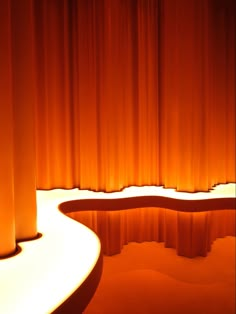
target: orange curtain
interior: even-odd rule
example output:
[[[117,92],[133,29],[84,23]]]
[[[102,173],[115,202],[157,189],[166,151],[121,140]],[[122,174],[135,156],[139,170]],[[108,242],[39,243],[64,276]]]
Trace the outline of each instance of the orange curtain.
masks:
[[[175,1],[168,0],[162,2],[162,9],[161,16],[163,20],[161,36],[161,91],[160,113],[161,135],[160,139],[161,147],[161,155],[162,183],[169,187],[175,187],[179,190],[192,191],[204,191],[219,183],[235,182],[235,51],[235,3],[230,0],[223,1],[219,0]]]
[[[15,253],[16,241],[21,240],[34,238],[37,234],[36,217],[36,198],[35,191],[36,187],[35,154],[35,112],[36,94],[35,87],[34,36],[34,31],[33,8],[31,0],[26,0],[20,1],[16,0],[6,1],[0,1],[0,66],[1,70],[0,89],[0,147],[1,151],[0,156],[0,257]]]
[[[14,214],[13,191],[13,132],[12,128],[13,118],[13,113],[11,91],[11,81],[10,52],[11,48],[10,43],[10,7],[1,1],[0,6],[0,19],[1,23],[0,32],[0,46],[6,49],[0,49],[0,66],[1,70],[0,93],[1,97],[0,110],[0,148],[1,152],[0,157],[0,257],[10,253],[15,250],[15,235],[14,231],[15,227]],[[3,242],[3,237],[5,237]]]
[[[130,185],[162,185],[184,191],[207,191],[217,183],[235,182],[235,2],[230,0],[74,0],[42,0],[35,2],[35,8],[37,75],[37,187],[42,189],[79,187],[93,190],[114,191]]]
[[[236,3],[232,0],[35,0],[2,0],[0,4],[0,66],[1,70],[0,97],[0,256],[14,251],[16,241],[36,236],[35,178],[37,178],[37,188],[45,189],[77,187],[96,190],[113,191],[131,185],[161,185],[191,192],[208,190],[217,183],[236,182],[235,155],[235,41]]]

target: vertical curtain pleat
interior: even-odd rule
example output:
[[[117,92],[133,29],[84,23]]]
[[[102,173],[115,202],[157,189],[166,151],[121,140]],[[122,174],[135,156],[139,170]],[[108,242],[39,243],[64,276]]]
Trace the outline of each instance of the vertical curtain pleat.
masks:
[[[235,59],[236,51],[235,46],[236,30],[235,21],[236,9],[235,4],[232,0],[222,1],[210,1],[212,10],[210,15],[211,25],[211,32],[210,47],[211,51],[217,52],[212,57],[211,63],[212,65],[212,96],[211,119],[210,124],[212,128],[210,141],[211,149],[211,171],[213,183],[224,183],[226,180],[235,182],[236,171],[235,170],[235,98],[235,88],[236,84],[235,79],[236,68],[235,63]]]
[[[73,122],[75,130],[75,140],[73,146],[78,147],[79,155],[79,160],[77,160],[77,154],[75,154],[74,162],[79,165],[77,166],[78,171],[77,175],[78,179],[77,185],[81,184],[85,188],[89,188],[90,184],[90,178],[93,178],[94,189],[98,189],[98,149],[99,125],[97,106],[97,102],[99,99],[97,80],[99,80],[99,67],[97,63],[97,58],[96,54],[97,48],[100,52],[99,41],[95,40],[102,26],[97,23],[96,8],[96,1],[82,2],[77,3],[77,35],[74,39],[72,47],[76,46],[75,56],[78,68],[72,69],[75,71],[77,95],[77,102],[74,102],[75,113],[73,118]],[[85,25],[87,25],[85,32]]]
[[[11,90],[12,86],[11,65],[11,22],[10,17],[11,15],[9,2],[3,0],[0,4],[0,19],[1,23],[0,32],[0,67],[1,71],[0,90],[0,152],[1,150],[0,159],[0,257],[14,252],[15,248],[15,229],[14,206],[13,191],[14,187],[13,174],[13,131],[12,127],[13,123],[13,114],[12,95]]]
[[[11,5],[11,21],[12,43],[12,57],[11,61],[12,69],[12,87],[13,117],[14,145],[14,196],[15,218],[15,231],[17,240],[28,239],[36,236],[37,232],[36,219],[36,199],[35,152],[35,114],[36,92],[35,70],[34,31],[33,8],[31,0],[25,0],[21,2],[16,0],[12,0]]]
[[[235,182],[235,5],[233,1],[190,0],[111,0],[49,1],[35,1],[35,12],[37,72],[37,187],[47,189],[58,187],[70,188],[75,187],[110,192],[131,185],[162,185],[187,192],[206,191],[219,183]]]
[[[162,14],[163,19],[161,37],[161,47],[162,51],[161,60],[161,93],[162,97],[161,108],[161,117],[160,121],[161,127],[161,168],[163,184],[167,187],[171,187],[191,192],[199,190],[208,190],[212,185],[209,181],[211,174],[208,169],[208,165],[209,161],[214,163],[214,160],[209,160],[208,147],[217,140],[213,138],[209,140],[212,124],[209,120],[209,113],[215,115],[215,112],[211,112],[210,108],[212,100],[210,95],[212,86],[208,83],[212,79],[209,67],[209,60],[213,52],[209,46],[209,40],[208,27],[209,23],[208,10],[208,1],[163,1]]]
[[[136,30],[138,38],[137,49],[136,53],[138,57],[137,70],[138,81],[137,90],[137,103],[134,104],[137,112],[137,126],[135,134],[136,144],[138,148],[136,157],[138,162],[136,171],[138,175],[135,179],[134,185],[159,185],[159,179],[158,171],[159,167],[159,132],[159,123],[158,110],[159,106],[158,99],[158,92],[157,88],[158,84],[158,68],[157,64],[158,50],[158,26],[157,22],[158,18],[158,1],[137,1],[137,28]]]
[[[36,118],[37,126],[37,151],[39,150],[43,153],[37,156],[37,177],[39,181],[42,176],[44,179],[44,187],[48,188],[56,185],[60,187],[66,186],[70,188],[72,179],[71,164],[73,162],[72,141],[71,137],[73,132],[71,121],[72,113],[70,108],[71,100],[71,70],[69,48],[70,39],[68,36],[68,22],[69,18],[68,13],[67,1],[35,1],[36,16],[37,60],[37,76],[38,96]]]
[[[236,6],[234,0],[41,0],[1,1],[1,29],[0,33],[1,47],[1,115],[0,119],[1,171],[0,219],[1,231],[0,255],[15,250],[15,240],[36,236],[35,171],[35,144],[36,148],[36,166],[37,188],[45,189],[78,187],[85,189],[110,192],[132,185],[161,185],[188,192],[207,191],[218,183],[236,182],[235,155],[235,24]],[[159,236],[163,237],[164,224],[160,224]],[[36,136],[34,125],[36,119]]]
[[[32,239],[37,235],[36,214],[36,199],[35,152],[35,104],[36,100],[35,81],[34,18],[33,2],[30,0],[23,0],[20,2],[16,0],[9,1],[1,1],[0,8],[0,43],[1,47],[0,52],[0,66],[1,70],[0,91],[0,147],[1,151],[0,158],[0,257],[4,257],[15,252],[16,246],[16,241],[26,239]]]

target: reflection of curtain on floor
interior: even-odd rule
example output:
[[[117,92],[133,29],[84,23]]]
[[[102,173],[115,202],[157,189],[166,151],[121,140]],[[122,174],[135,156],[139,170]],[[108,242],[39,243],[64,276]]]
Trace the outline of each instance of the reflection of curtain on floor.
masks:
[[[61,0],[35,0],[37,97],[37,184],[39,188],[77,187],[108,191],[117,190],[129,185],[162,185],[188,191],[207,190],[217,183],[235,182],[235,4],[233,0],[82,0],[65,1]]]
[[[96,232],[101,240],[103,252],[108,255],[117,254],[121,252],[123,245],[133,242],[155,241],[160,242],[164,242],[165,247],[175,248],[178,255],[189,257],[202,256],[206,256],[210,250],[213,242],[216,238],[228,236],[235,236],[235,210],[222,210],[192,213],[182,212],[159,208],[140,208],[115,211],[95,211],[73,212],[66,214],[70,217],[84,224]]]

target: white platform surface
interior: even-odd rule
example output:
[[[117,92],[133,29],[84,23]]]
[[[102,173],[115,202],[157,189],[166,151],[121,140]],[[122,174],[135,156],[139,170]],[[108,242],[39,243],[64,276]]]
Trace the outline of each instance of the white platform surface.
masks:
[[[54,310],[80,286],[91,272],[99,257],[101,248],[99,239],[91,230],[60,213],[57,208],[58,204],[64,201],[73,199],[74,195],[78,196],[78,189],[65,191],[61,190],[43,191],[37,191],[38,219],[38,232],[42,233],[42,237],[36,240],[18,243],[23,250],[17,255],[7,259],[0,260],[0,314],[43,314],[50,313]]]
[[[209,192],[186,193],[160,187],[129,187],[120,192],[109,193],[97,192],[76,189],[68,190],[57,189],[48,191],[37,191],[38,222],[38,231],[43,235],[40,239],[19,243],[22,250],[19,254],[11,258],[0,260],[0,314],[43,314],[50,313],[78,288],[90,273],[99,258],[101,248],[99,239],[91,230],[67,217],[58,211],[58,205],[63,202],[76,199],[101,198],[115,199],[124,197],[158,195],[178,199],[185,199],[190,200],[229,197],[235,198],[236,188],[236,184],[230,183],[223,185],[219,185]]]

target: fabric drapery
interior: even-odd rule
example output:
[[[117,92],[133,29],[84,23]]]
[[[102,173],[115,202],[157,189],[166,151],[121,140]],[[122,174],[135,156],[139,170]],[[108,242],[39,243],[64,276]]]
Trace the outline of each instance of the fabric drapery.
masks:
[[[5,235],[5,242],[1,241],[0,256],[10,253],[15,249],[15,242],[14,231],[15,225],[14,216],[13,193],[12,195],[13,185],[13,132],[12,128],[13,118],[13,112],[10,85],[11,87],[10,54],[10,43],[9,18],[10,14],[8,6],[1,4],[0,5],[0,18],[2,27],[0,27],[0,44],[5,46],[5,49],[0,49],[0,65],[2,73],[2,78],[0,86],[1,99],[0,114],[0,125],[1,129],[0,134],[0,147],[1,151],[0,168],[1,173],[0,178],[1,193],[0,202],[0,230],[1,238]]]
[[[2,0],[0,6],[0,64],[1,68],[0,95],[0,256],[12,253],[15,249],[16,241],[36,236],[36,214],[35,189],[71,188],[76,187],[98,191],[116,191],[131,185],[161,185],[189,192],[206,191],[219,183],[235,182],[235,37],[236,9],[234,0],[16,0]]]
[[[35,1],[37,97],[37,188],[48,189],[58,187],[70,188],[77,187],[94,190],[113,191],[132,185],[162,185],[184,191],[206,191],[218,183],[235,182],[235,1],[175,0],[111,0],[49,1]]]
[[[33,8],[31,0],[25,0],[21,2],[15,0],[10,1],[1,1],[0,6],[0,66],[1,70],[0,91],[0,147],[1,151],[0,158],[0,257],[14,253],[16,248],[16,241],[35,238],[37,234],[36,217],[36,208],[35,145],[35,111],[36,93],[35,89],[34,36]]]

